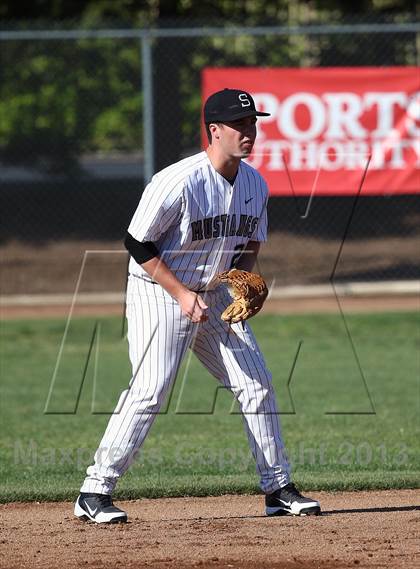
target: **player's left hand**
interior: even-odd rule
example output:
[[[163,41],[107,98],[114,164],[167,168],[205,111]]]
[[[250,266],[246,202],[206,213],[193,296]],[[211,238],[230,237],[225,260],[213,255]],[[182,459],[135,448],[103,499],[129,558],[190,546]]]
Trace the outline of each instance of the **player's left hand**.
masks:
[[[259,274],[237,269],[232,269],[216,275],[220,283],[227,283],[233,295],[233,301],[224,311],[221,315],[222,320],[232,324],[246,320],[258,313],[261,309],[268,295],[268,290],[264,280]]]

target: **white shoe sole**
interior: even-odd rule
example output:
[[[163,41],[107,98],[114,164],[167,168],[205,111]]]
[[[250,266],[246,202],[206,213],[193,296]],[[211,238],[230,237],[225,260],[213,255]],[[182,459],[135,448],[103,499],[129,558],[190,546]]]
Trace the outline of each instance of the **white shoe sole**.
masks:
[[[125,512],[121,512],[121,514],[105,514],[101,513],[95,517],[92,516],[80,506],[78,498],[74,508],[74,515],[78,518],[85,521],[89,520],[98,523],[123,523],[127,521],[127,515]]]
[[[294,516],[317,515],[321,515],[321,510],[320,506],[318,502],[311,502],[304,505],[300,505],[288,507],[282,507],[278,506],[272,507],[266,507],[266,515],[269,516],[296,515]]]

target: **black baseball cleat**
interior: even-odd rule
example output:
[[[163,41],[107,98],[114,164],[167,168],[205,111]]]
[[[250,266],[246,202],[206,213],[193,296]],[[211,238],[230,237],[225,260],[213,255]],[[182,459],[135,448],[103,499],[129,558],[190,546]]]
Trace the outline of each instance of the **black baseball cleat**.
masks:
[[[321,515],[321,509],[318,501],[302,496],[293,483],[290,483],[285,486],[272,493],[265,496],[266,512],[267,516],[296,515]]]
[[[127,513],[113,505],[112,499],[110,495],[91,493],[81,493],[75,502],[74,513],[79,519],[90,520],[96,523],[112,523],[127,522]]]

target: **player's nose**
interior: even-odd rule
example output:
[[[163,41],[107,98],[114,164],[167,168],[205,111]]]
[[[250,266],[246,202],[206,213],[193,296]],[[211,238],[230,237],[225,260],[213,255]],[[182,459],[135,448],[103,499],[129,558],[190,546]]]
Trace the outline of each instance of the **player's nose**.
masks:
[[[256,128],[255,124],[248,124],[250,125],[246,125],[242,132],[244,136],[252,141],[255,139],[256,135]]]

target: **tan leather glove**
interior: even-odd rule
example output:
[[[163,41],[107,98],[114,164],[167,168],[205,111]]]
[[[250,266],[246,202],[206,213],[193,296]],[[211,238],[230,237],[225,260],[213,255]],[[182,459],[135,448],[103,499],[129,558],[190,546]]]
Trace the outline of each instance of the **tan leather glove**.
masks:
[[[221,315],[222,320],[231,323],[239,322],[247,319],[258,313],[261,309],[268,294],[268,290],[264,279],[258,274],[237,269],[233,269],[220,273],[217,277],[220,282],[227,283],[233,296],[233,301],[225,310]]]

